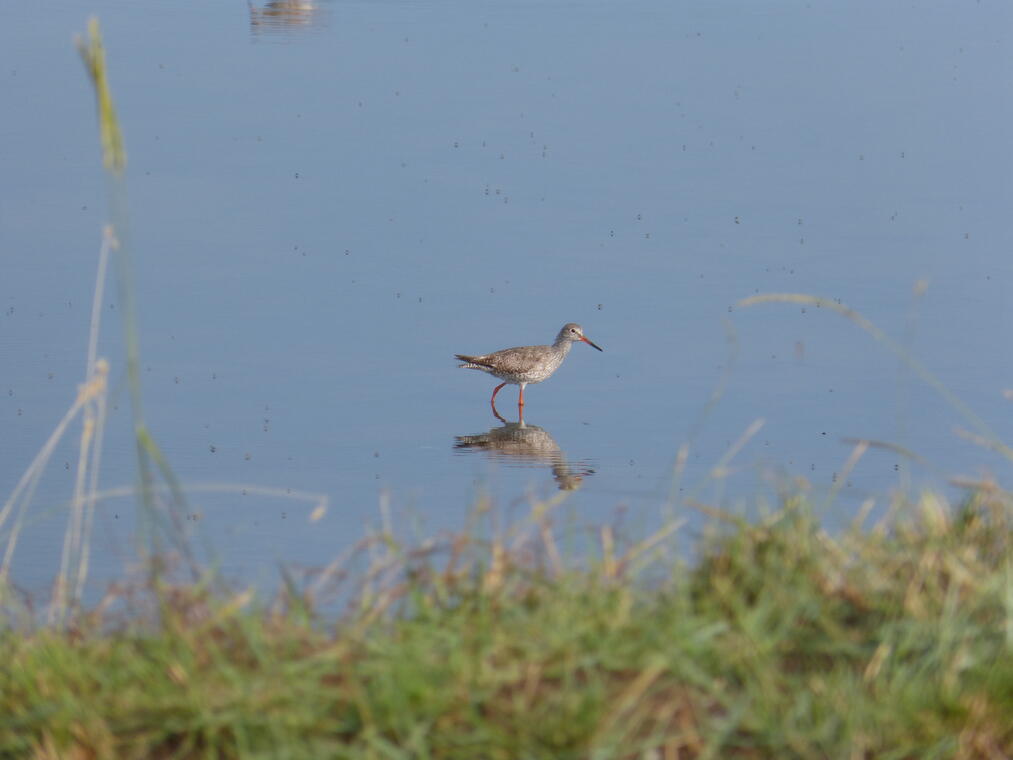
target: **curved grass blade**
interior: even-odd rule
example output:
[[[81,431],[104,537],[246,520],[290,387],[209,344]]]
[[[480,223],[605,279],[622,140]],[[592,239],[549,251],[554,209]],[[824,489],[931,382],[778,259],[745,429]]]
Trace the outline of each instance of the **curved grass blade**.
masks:
[[[741,300],[735,305],[743,308],[765,303],[791,303],[808,305],[833,311],[843,316],[871,335],[876,341],[884,345],[893,353],[920,379],[934,390],[991,444],[994,449],[1013,462],[1013,449],[1003,443],[984,421],[965,403],[950,390],[905,348],[856,310],[832,300],[806,294],[786,293],[767,293],[755,295]]]

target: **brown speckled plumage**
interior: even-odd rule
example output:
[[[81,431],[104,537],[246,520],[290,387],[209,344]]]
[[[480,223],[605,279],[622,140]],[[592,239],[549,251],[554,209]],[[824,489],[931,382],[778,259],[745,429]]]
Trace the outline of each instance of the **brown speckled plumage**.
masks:
[[[496,393],[507,383],[520,385],[519,407],[523,408],[523,393],[525,385],[542,382],[550,377],[559,367],[569,352],[574,342],[582,341],[601,351],[602,349],[585,337],[581,327],[574,323],[568,323],[561,329],[552,345],[526,346],[505,349],[485,355],[476,356],[457,354],[456,358],[463,362],[460,367],[484,371],[504,381],[501,385],[494,390],[492,398],[493,410]]]

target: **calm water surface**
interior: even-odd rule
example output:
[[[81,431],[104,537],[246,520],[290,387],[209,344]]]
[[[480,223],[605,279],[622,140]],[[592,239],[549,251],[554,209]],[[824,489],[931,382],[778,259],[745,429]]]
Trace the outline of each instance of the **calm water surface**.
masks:
[[[515,2],[126,3],[107,0],[92,6],[103,23],[110,75],[131,158],[126,178],[140,311],[145,403],[149,426],[191,494],[190,513],[232,576],[253,582],[275,577],[278,564],[322,565],[375,524],[383,501],[406,533],[453,529],[485,494],[504,515],[523,516],[532,501],[566,491],[569,520],[594,524],[622,509],[648,530],[666,508],[678,446],[690,444],[682,494],[731,509],[804,478],[819,497],[828,494],[859,436],[906,448],[918,459],[873,447],[853,470],[826,519],[843,525],[870,494],[882,501],[905,482],[939,485],[950,475],[1007,477],[1008,463],[953,433],[969,424],[871,337],[829,310],[788,304],[735,308],[739,299],[762,292],[812,293],[851,305],[907,347],[1002,436],[1010,437],[1011,226],[1010,147],[1013,5],[987,0],[922,5],[778,2]],[[87,25],[78,3],[8,4],[2,12],[3,185],[0,191],[0,492],[8,493],[70,404],[82,377],[100,231],[108,216],[92,97],[70,38]],[[565,321],[578,321],[604,353],[577,346],[553,379],[526,392],[526,427],[500,424],[488,410],[493,378],[456,369],[451,355],[548,342]],[[61,446],[37,493],[16,555],[16,577],[27,589],[45,585],[57,566],[77,452]],[[130,486],[134,477],[117,299],[109,283],[100,350],[113,364],[113,393],[102,486]],[[132,560],[133,503],[111,497],[96,516],[96,586]],[[258,487],[326,496],[327,515],[311,523],[314,506]],[[710,481],[712,470],[756,419],[765,423]],[[516,387],[502,391],[500,411],[515,413]],[[246,492],[196,490],[201,485],[239,484]],[[690,512],[688,534],[702,523]]]

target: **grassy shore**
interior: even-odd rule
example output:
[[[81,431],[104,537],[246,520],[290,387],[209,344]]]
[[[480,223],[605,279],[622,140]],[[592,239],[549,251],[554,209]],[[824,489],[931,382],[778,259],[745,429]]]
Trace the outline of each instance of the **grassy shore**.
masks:
[[[889,523],[830,537],[805,504],[790,504],[758,524],[731,522],[698,542],[699,559],[691,568],[671,557],[672,534],[625,546],[604,528],[593,557],[563,559],[546,523],[536,524],[522,543],[453,536],[438,545],[412,550],[386,543],[384,556],[336,620],[317,616],[301,597],[291,595],[283,607],[260,607],[249,593],[213,592],[203,585],[149,587],[124,610],[125,602],[77,616],[69,627],[5,631],[0,642],[0,758],[554,758],[1007,758],[1013,755],[1013,514],[1007,494],[980,492],[952,511],[932,495],[905,507]]]

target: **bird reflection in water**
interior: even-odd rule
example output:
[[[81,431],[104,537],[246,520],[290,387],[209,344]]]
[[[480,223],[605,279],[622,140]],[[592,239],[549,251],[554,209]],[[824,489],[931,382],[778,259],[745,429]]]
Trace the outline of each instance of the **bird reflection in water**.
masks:
[[[522,422],[509,423],[491,429],[486,433],[475,435],[456,436],[454,448],[461,450],[479,450],[485,452],[491,459],[524,465],[544,465],[549,467],[559,489],[569,491],[579,488],[584,478],[593,474],[595,469],[581,465],[571,465],[551,434],[540,427]]]
[[[270,0],[259,5],[248,2],[251,29],[254,33],[267,32],[283,32],[301,28],[325,26],[325,15],[319,3],[314,0]]]

